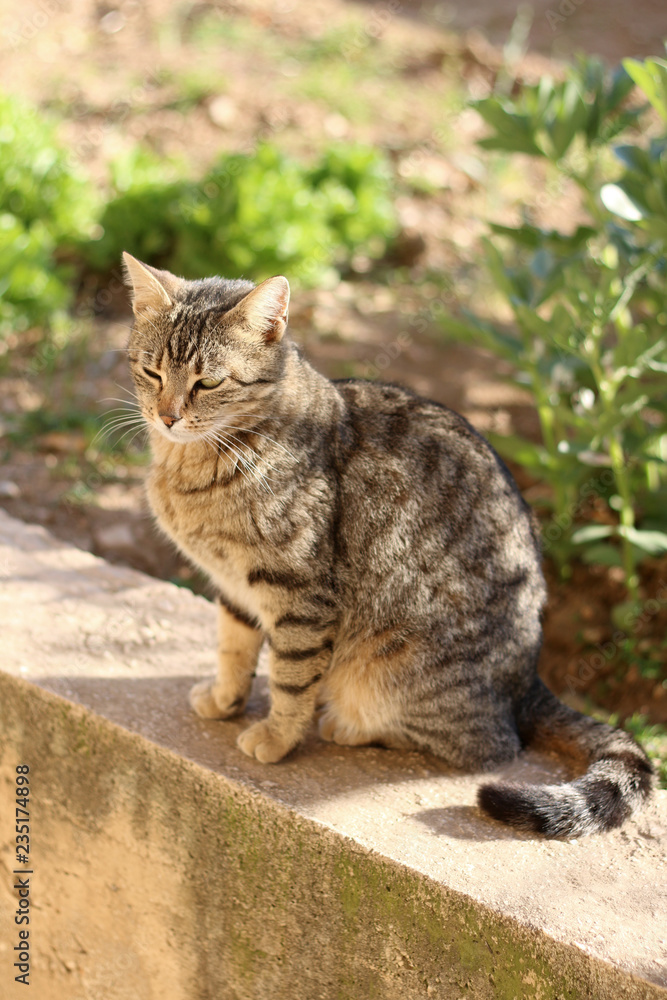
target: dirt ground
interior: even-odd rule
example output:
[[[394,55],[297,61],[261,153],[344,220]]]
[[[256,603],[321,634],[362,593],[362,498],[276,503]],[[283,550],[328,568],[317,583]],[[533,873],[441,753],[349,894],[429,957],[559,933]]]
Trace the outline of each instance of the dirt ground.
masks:
[[[397,205],[403,232],[392,263],[400,269],[377,276],[359,271],[332,288],[301,292],[294,301],[291,331],[315,365],[332,377],[361,375],[401,382],[464,413],[481,430],[539,435],[531,401],[502,379],[509,372],[489,353],[443,339],[440,313],[474,297],[477,308],[486,309],[485,289],[476,272],[478,239],[489,219],[512,222],[528,197],[536,221],[546,225],[576,217],[576,201],[567,189],[551,200],[538,199],[543,175],[537,170],[527,191],[525,174],[491,175],[475,156],[474,142],[484,131],[476,115],[446,102],[454,81],[469,97],[487,94],[503,65],[526,80],[561,71],[558,60],[586,50],[615,61],[626,55],[661,54],[667,30],[667,8],[657,1],[627,4],[611,0],[538,0],[531,21],[510,1],[473,0],[466,4],[387,2],[348,5],[341,0],[168,4],[166,0],[68,3],[13,5],[0,0],[0,22],[6,42],[0,63],[0,86],[65,115],[63,137],[102,181],[108,158],[139,140],[166,154],[186,152],[193,165],[207,164],[221,149],[250,149],[261,134],[302,155],[325,137],[375,142],[390,151],[400,176],[409,179],[414,166],[431,181],[427,197],[407,186]],[[5,435],[0,500],[10,514],[46,525],[57,535],[100,555],[201,590],[206,585],[155,531],[143,503],[142,469],[129,451],[127,463],[108,463],[81,430],[56,425],[19,440]],[[667,689],[633,665],[620,686],[614,659],[605,655],[615,633],[608,611],[624,594],[613,569],[577,567],[571,580],[561,581],[549,565],[550,594],[542,672],[552,686],[576,699],[588,696],[621,716],[637,710],[655,721],[667,721]],[[11,431],[13,417],[64,399],[72,409],[100,414],[125,400],[130,389],[123,353],[130,316],[124,294],[111,281],[112,301],[100,309],[73,365],[51,374],[36,367],[29,341],[17,347],[15,364],[0,378],[0,430]],[[322,36],[351,17],[358,20],[354,41],[401,57],[396,79],[364,80],[357,94],[339,95],[329,104],[285,57],[285,46],[321,43]],[[237,34],[219,50],[203,52],[199,69],[213,81],[184,113],[178,108],[178,86],[200,58],[190,38],[200,20],[211,15],[234,24]],[[667,626],[667,610],[662,605],[630,636],[650,644]],[[646,566],[643,584],[647,597],[667,580],[667,560]],[[100,284],[83,275],[78,302],[95,303]],[[449,136],[437,144],[432,136],[444,124]],[[535,485],[516,472],[527,497]],[[512,30],[514,47],[501,52]],[[278,57],[265,38],[277,39]]]
[[[479,31],[496,46],[504,45],[522,6],[526,23],[530,25],[528,33],[529,50],[568,60],[578,52],[594,53],[613,63],[623,58],[663,54],[662,42],[667,26],[667,11],[661,0],[646,0],[631,4],[621,0],[536,0],[522,5],[513,0],[473,0],[465,3],[445,3],[429,0],[408,0],[402,5],[405,14],[432,24],[437,24],[459,33]]]

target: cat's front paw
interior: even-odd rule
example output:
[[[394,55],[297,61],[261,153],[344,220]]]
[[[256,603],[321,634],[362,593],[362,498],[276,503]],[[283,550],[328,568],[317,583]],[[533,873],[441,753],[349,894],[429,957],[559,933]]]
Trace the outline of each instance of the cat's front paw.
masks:
[[[235,696],[222,690],[216,679],[207,679],[196,684],[191,688],[189,698],[191,706],[200,717],[207,719],[227,719],[242,713],[247,700],[247,694]]]
[[[268,718],[255,723],[239,735],[237,742],[238,747],[245,753],[263,763],[275,763],[282,759],[296,744],[277,731],[276,727]]]

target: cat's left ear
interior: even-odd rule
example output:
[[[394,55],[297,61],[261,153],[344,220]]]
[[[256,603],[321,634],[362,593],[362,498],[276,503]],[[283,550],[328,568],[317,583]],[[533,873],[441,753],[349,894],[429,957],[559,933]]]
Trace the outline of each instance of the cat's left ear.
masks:
[[[237,321],[250,333],[253,339],[258,338],[265,342],[279,342],[283,336],[287,326],[290,295],[290,288],[287,279],[282,276],[277,276],[265,280],[247,295],[227,314],[232,322]]]
[[[147,311],[158,311],[171,308],[180,279],[166,271],[159,270],[141,262],[128,253],[123,251],[123,259],[126,275],[126,283],[132,288],[132,306],[136,317]]]

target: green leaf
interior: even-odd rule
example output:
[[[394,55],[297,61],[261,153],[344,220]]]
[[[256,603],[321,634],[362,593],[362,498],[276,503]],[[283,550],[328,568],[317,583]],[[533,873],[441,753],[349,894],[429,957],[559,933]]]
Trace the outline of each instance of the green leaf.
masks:
[[[665,121],[667,121],[667,63],[664,59],[648,58],[643,63],[636,60],[630,59],[623,60],[623,66],[629,75],[644,92],[651,103]]]
[[[614,526],[604,525],[588,525],[576,530],[571,537],[574,544],[586,544],[589,542],[595,541],[612,536],[615,532]]]
[[[549,133],[556,159],[560,159],[564,155],[571,144],[575,136],[585,125],[588,115],[588,109],[581,96],[578,84],[575,80],[571,80],[566,83],[560,99],[555,120],[549,129]]]
[[[662,531],[637,529],[633,527],[620,525],[617,529],[617,534],[625,538],[638,548],[652,555],[660,555],[667,552],[667,534]]]
[[[637,202],[630,198],[623,188],[619,185],[610,183],[603,186],[600,191],[600,197],[605,207],[609,211],[628,221],[634,222],[639,221],[644,218],[644,212]]]
[[[614,624],[618,627],[630,632],[644,609],[641,602],[633,601],[625,601],[614,606],[611,617]]]
[[[515,435],[503,435],[491,432],[487,436],[496,450],[503,456],[519,463],[524,466],[542,470],[546,472],[553,468],[553,460],[545,448],[541,446]]]
[[[466,342],[485,346],[499,355],[515,363],[522,348],[521,341],[491,324],[473,316],[464,310],[464,314],[469,318],[469,322],[463,322],[449,314],[442,318],[442,328],[446,336],[456,338]]]
[[[556,253],[568,255],[581,248],[590,237],[596,234],[597,230],[592,227],[580,225],[572,234],[563,234],[557,230],[546,230],[526,224],[516,228],[491,223],[490,228],[496,234],[507,237],[516,243],[531,249],[546,247]]]
[[[544,152],[537,144],[533,138],[531,124],[527,116],[515,113],[503,106],[497,97],[493,96],[482,100],[472,102],[472,106],[495,131],[495,135],[479,141],[479,145],[484,148],[526,153],[532,155],[544,156]]]
[[[582,562],[590,565],[593,564],[609,566],[623,566],[621,553],[618,548],[610,544],[600,543],[587,547],[581,555]]]
[[[650,171],[650,157],[646,150],[638,146],[625,144],[614,147],[614,154],[628,169],[642,173],[646,173]]]

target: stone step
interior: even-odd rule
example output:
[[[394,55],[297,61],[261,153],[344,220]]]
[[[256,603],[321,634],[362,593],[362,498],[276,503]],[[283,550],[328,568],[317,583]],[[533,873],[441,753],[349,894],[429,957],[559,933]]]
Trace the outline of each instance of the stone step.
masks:
[[[659,792],[647,809],[613,833],[564,843],[518,834],[484,817],[473,805],[480,778],[450,773],[441,761],[420,754],[325,745],[314,734],[283,763],[266,767],[241,755],[234,740],[249,720],[201,721],[188,709],[187,694],[192,682],[214,671],[215,609],[185,590],[98,559],[0,512],[0,824],[0,910],[2,914],[0,998],[26,996],[11,969],[19,942],[15,913],[14,777],[17,764],[30,766],[30,982],[37,1000],[163,1000],[410,1000],[414,998],[532,1000],[667,997],[667,792]],[[529,752],[498,776],[535,782],[565,777],[559,761]],[[259,672],[248,717],[261,717],[268,705],[266,677]]]

